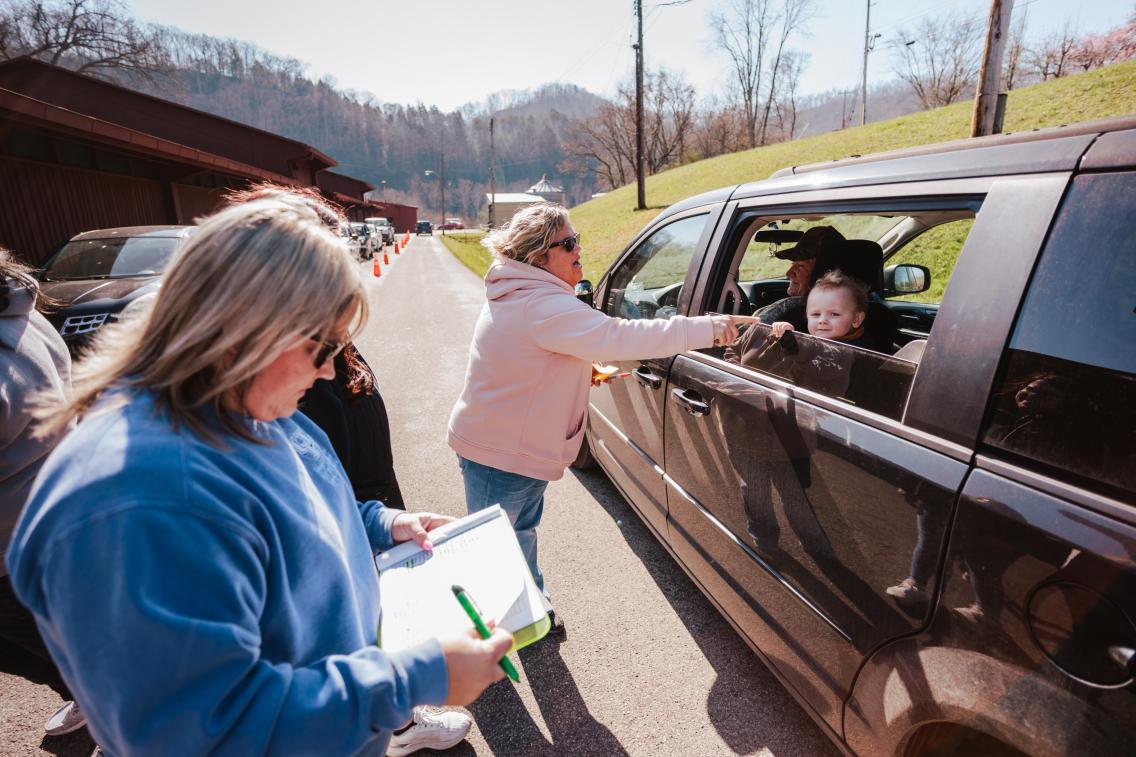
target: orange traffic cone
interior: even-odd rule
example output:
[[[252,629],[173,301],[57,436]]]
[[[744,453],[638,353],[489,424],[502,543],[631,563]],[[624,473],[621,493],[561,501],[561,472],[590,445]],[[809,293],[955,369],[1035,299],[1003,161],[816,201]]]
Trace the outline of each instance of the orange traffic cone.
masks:
[[[394,252],[396,255],[400,254],[400,246],[398,242],[396,241],[394,245]]]
[[[389,265],[389,259],[388,254],[387,254],[384,249],[383,258],[383,264],[385,265]]]
[[[374,277],[381,277],[381,270],[379,260],[377,256],[374,256],[373,261],[374,259],[373,268],[373,273]]]

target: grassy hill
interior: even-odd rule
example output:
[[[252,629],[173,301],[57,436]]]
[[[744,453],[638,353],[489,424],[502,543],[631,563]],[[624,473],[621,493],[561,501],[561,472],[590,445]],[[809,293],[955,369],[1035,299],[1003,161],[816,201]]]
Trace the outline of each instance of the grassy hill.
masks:
[[[766,178],[780,168],[964,138],[969,134],[973,102],[969,100],[946,107],[803,139],[720,156],[675,168],[647,178],[648,211],[635,212],[635,185],[629,185],[571,209],[573,225],[583,236],[585,276],[596,281],[626,244],[665,207],[682,199],[708,190]],[[1136,60],[1011,91],[1008,99],[1004,131],[1013,132],[1136,113]],[[468,242],[459,256],[474,271],[482,274],[489,264],[488,255]]]

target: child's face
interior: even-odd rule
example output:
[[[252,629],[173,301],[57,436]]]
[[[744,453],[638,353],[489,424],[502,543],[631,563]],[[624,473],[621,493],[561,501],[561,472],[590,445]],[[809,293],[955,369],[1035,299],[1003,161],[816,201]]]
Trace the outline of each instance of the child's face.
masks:
[[[807,302],[807,316],[809,333],[815,336],[831,339],[843,339],[863,323],[865,316],[864,312],[856,310],[853,294],[844,288],[815,289],[809,294]]]

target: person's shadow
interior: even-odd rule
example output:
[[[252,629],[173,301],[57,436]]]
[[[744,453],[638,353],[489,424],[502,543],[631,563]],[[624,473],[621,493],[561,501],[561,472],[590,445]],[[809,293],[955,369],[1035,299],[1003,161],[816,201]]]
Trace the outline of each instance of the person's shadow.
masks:
[[[560,654],[559,644],[555,638],[546,638],[518,652],[529,685],[536,699],[543,720],[551,734],[551,744],[528,714],[515,686],[506,679],[490,687],[469,708],[493,754],[620,755],[628,754],[608,728],[593,718]]]

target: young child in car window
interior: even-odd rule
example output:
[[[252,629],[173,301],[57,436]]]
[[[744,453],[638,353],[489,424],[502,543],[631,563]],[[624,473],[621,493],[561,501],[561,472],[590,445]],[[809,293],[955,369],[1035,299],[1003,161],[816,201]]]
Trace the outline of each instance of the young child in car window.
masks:
[[[817,280],[810,291],[807,299],[806,312],[809,333],[814,336],[875,350],[877,346],[865,332],[864,326],[868,305],[868,290],[863,284],[838,270],[832,270]],[[771,325],[771,337],[778,340],[795,328],[788,321],[778,321]]]

